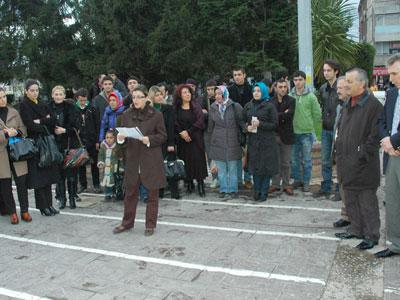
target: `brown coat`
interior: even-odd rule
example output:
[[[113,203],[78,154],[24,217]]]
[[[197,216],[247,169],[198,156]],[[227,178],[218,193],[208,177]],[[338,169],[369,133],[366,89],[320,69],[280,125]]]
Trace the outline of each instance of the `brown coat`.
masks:
[[[156,110],[147,103],[145,107],[141,110],[131,107],[124,112],[121,117],[121,127],[138,127],[144,136],[149,136],[150,146],[148,147],[138,140],[128,137],[123,145],[124,149],[125,172],[124,179],[124,186],[127,193],[131,193],[131,191],[140,176],[141,183],[148,189],[151,190],[162,188],[166,186],[166,179],[163,167],[163,161],[161,145],[167,141],[167,136],[162,113]]]
[[[4,132],[1,129],[0,134],[0,179],[11,178],[11,172],[7,148],[8,140],[5,136]],[[10,128],[13,128],[19,130],[23,133],[23,136],[26,136],[27,133],[26,128],[22,120],[18,111],[10,106],[7,106],[8,109],[7,118],[5,125]],[[15,169],[17,177],[27,174],[28,170],[26,161],[21,162],[17,162],[13,164]],[[2,121],[0,119],[0,128],[3,129]]]

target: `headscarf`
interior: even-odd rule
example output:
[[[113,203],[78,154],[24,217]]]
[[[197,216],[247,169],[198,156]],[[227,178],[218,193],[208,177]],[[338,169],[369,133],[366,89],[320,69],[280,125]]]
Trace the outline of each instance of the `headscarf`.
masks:
[[[119,109],[119,108],[123,106],[123,102],[121,94],[118,91],[114,91],[113,93],[112,91],[108,97],[108,103],[110,99],[110,97],[115,97],[117,100],[118,105],[117,106],[115,109],[112,109],[115,111]]]
[[[216,85],[215,90],[219,89],[222,93],[223,99],[224,99],[223,103],[219,104],[221,103],[216,102],[217,106],[218,106],[221,117],[222,119],[224,116],[224,114],[226,109],[226,105],[229,99],[229,92],[226,86],[222,85],[218,86],[217,87]]]
[[[261,82],[258,82],[254,85],[253,90],[254,92],[254,89],[257,85],[260,88],[261,92],[261,101],[268,101],[270,98],[269,93],[269,89],[265,83]]]

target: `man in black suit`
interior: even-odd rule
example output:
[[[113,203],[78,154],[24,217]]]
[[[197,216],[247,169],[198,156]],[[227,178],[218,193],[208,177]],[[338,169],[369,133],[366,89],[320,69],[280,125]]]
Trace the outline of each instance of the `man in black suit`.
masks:
[[[388,257],[400,254],[400,165],[400,130],[399,126],[400,120],[400,54],[396,54],[390,57],[387,64],[391,82],[396,86],[387,91],[386,100],[384,106],[384,110],[379,121],[381,144],[382,149],[385,151],[383,164],[385,176],[385,182],[386,223],[387,229],[387,238],[392,244],[385,250],[375,253],[375,257]]]

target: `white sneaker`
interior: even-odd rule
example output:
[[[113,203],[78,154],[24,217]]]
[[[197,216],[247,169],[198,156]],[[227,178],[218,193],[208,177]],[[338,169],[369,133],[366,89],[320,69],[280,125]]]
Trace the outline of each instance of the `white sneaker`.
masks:
[[[218,187],[219,186],[218,179],[216,178],[214,179],[213,179],[210,185],[211,186],[209,187],[214,189]]]

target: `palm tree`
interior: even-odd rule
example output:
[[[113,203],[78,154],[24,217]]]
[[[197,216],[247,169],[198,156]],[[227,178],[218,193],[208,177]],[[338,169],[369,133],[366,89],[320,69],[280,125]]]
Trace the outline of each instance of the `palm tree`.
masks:
[[[348,31],[353,23],[355,16],[353,12],[355,7],[347,0],[312,0],[312,19],[313,39],[314,73],[320,82],[323,78],[322,69],[324,61],[329,58],[337,60],[341,65],[343,70],[354,65],[356,55],[358,48],[358,44],[349,38]]]

